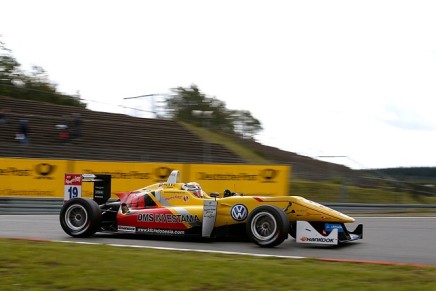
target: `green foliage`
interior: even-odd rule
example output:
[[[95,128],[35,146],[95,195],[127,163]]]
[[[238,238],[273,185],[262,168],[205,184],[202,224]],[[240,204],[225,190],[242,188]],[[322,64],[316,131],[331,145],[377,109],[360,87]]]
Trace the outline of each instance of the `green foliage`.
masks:
[[[436,196],[436,167],[400,167],[398,168],[389,168],[381,169],[365,170],[366,173],[371,173],[379,177],[380,181],[383,181],[387,184],[393,185],[398,189],[405,189],[415,195],[426,196]]]
[[[262,128],[260,121],[253,117],[250,112],[238,110],[230,110],[226,108],[226,103],[215,98],[208,97],[197,88],[194,84],[189,88],[180,87],[172,89],[174,94],[166,99],[166,105],[170,115],[173,120],[190,123],[195,125],[238,135],[247,138],[253,138]]]
[[[237,110],[233,110],[230,115],[230,118],[235,128],[235,132],[239,135],[244,138],[253,138],[258,132],[262,130],[261,124],[259,120],[253,117],[249,111],[241,110],[242,111]]]
[[[6,47],[4,43],[0,39],[0,95],[21,99],[34,100],[58,104],[85,108],[86,104],[80,101],[80,96],[71,96],[58,92],[55,85],[49,79],[47,74],[44,69],[38,66],[33,66],[30,73],[24,72],[21,68],[21,64],[11,55],[11,50]]]
[[[372,170],[365,170],[368,172],[374,172],[381,173],[386,175],[395,176],[402,176],[423,177],[428,177],[435,178],[436,176],[436,167],[400,167],[398,168],[388,168]]]
[[[302,196],[309,199],[323,203],[324,202],[335,202],[358,203],[391,204],[414,204],[427,203],[431,204],[436,203],[436,197],[434,196],[426,197],[413,195],[413,193],[405,191],[398,191],[380,188],[366,188],[354,186],[350,184],[327,181],[313,181],[301,179],[292,179],[290,182],[290,195]]]

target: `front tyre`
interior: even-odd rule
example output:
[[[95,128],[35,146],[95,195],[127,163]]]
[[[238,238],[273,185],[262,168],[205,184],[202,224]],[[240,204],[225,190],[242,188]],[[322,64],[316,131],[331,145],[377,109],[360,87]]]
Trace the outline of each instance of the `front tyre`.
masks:
[[[258,207],[251,212],[247,220],[246,229],[248,236],[258,245],[262,247],[273,247],[282,243],[287,237],[290,226],[288,218],[281,208],[271,205],[265,205]]]
[[[62,208],[60,212],[60,222],[61,226],[66,233],[73,237],[89,237],[95,234],[100,227],[102,216],[100,208],[94,200],[90,199],[79,198],[75,198],[68,201]]]

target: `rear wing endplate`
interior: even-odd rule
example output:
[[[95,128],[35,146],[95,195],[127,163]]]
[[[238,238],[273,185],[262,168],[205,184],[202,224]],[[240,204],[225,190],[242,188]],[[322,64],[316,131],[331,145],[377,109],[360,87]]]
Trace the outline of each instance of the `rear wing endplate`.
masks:
[[[82,182],[93,182],[93,200],[97,202],[97,204],[103,204],[110,199],[111,195],[111,175],[91,174],[85,174],[65,173],[64,184],[64,203],[70,199],[75,198],[82,197]]]

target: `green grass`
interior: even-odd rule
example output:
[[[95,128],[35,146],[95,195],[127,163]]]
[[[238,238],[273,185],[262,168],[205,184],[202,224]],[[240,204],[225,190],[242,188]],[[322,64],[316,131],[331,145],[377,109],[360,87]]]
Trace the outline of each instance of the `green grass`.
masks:
[[[290,195],[298,195],[319,202],[336,202],[359,203],[368,203],[381,204],[385,203],[402,204],[436,204],[436,197],[429,197],[413,195],[407,192],[397,192],[379,188],[364,188],[351,185],[344,185],[340,183],[327,181],[314,181],[299,179],[293,179],[290,184]]]
[[[290,182],[290,191],[289,195],[298,195],[319,202],[345,202],[349,203],[402,204],[436,204],[436,197],[430,197],[414,195],[408,192],[394,191],[388,188],[367,188],[357,187],[353,185],[341,183],[342,179],[340,177],[335,181],[315,181],[293,178]],[[231,150],[235,152],[243,158],[253,164],[271,164],[269,160],[259,155],[248,148],[240,145],[231,139],[218,133],[187,123],[183,123],[184,126],[196,134],[201,138],[213,143],[221,144],[227,147]]]
[[[104,245],[82,245],[70,243],[55,243],[0,239],[0,290],[160,290],[318,290],[347,290],[351,288],[355,290],[435,290],[436,282],[436,267],[397,266],[354,263],[341,263],[320,261],[309,259],[259,258],[240,255],[227,255],[158,250],[138,248],[116,247]]]
[[[201,138],[206,140],[211,143],[221,144],[225,146],[242,157],[244,160],[249,161],[253,164],[270,164],[271,162],[267,159],[257,154],[251,150],[244,146],[233,141],[232,139],[204,128],[200,127],[187,123],[182,123],[185,127],[196,134]]]

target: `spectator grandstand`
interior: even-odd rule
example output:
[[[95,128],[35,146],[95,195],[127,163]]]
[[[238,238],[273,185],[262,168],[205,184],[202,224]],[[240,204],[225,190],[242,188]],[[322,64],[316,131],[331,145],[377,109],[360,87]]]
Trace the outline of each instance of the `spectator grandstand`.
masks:
[[[0,96],[0,108],[9,108],[7,116],[8,122],[0,125],[0,157],[13,157],[75,159],[155,162],[198,163],[251,163],[221,144],[207,142],[179,123],[171,120],[133,117],[128,115],[94,111],[77,107],[67,106],[30,100],[26,100]],[[292,166],[292,176],[300,178],[315,180],[351,176],[353,171],[345,166],[321,161],[261,144],[252,140],[243,139],[236,136],[230,136],[235,142],[243,144],[265,158],[273,164],[286,164]],[[66,116],[80,115],[81,123],[81,137],[65,142],[60,138],[58,125],[64,124]],[[31,144],[21,145],[15,139],[19,122],[23,117],[29,121]]]
[[[170,120],[143,118],[134,117],[122,114],[107,113],[80,108],[35,101],[18,99],[0,96],[0,103],[3,108],[10,108],[8,115],[8,123],[2,125],[0,129],[0,156],[13,157],[56,158],[129,161],[184,162],[229,163],[246,163],[242,158],[222,145],[206,142],[178,123]],[[67,143],[60,142],[59,131],[56,125],[64,123],[66,115],[80,114],[81,122],[81,138]],[[20,147],[14,139],[20,118],[25,118],[29,121],[31,144]]]

